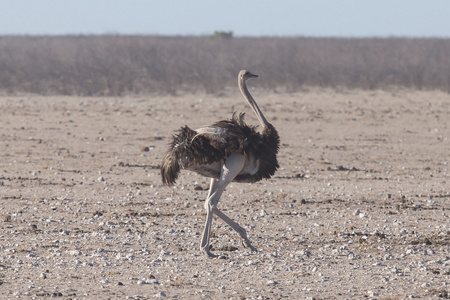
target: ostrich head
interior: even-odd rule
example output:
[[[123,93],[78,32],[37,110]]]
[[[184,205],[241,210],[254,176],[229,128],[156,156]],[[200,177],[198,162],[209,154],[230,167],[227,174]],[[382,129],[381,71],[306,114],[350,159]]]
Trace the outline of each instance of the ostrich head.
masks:
[[[259,76],[257,75],[252,73],[246,70],[241,70],[239,73],[239,78],[242,78],[244,81],[251,78],[255,78]]]

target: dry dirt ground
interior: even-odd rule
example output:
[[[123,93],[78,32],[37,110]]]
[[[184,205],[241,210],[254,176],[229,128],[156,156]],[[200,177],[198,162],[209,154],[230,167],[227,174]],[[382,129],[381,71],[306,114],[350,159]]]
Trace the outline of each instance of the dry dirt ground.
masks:
[[[282,144],[279,155],[281,168],[272,179],[253,184],[231,184],[222,196],[219,207],[245,228],[258,252],[252,252],[241,246],[239,237],[219,219],[214,219],[212,245],[219,258],[208,258],[199,252],[199,242],[205,219],[203,207],[209,180],[184,171],[175,188],[161,186],[159,166],[171,136],[180,126],[188,125],[194,128],[222,119],[228,119],[234,110],[247,112],[247,123],[256,125],[257,121],[236,90],[218,96],[202,95],[95,98],[25,96],[0,98],[0,298],[127,299],[167,298],[172,299],[224,298],[231,299],[363,299],[450,298],[450,94],[435,91],[419,92],[405,90],[371,91],[312,89],[297,94],[253,92],[266,116],[279,131]]]

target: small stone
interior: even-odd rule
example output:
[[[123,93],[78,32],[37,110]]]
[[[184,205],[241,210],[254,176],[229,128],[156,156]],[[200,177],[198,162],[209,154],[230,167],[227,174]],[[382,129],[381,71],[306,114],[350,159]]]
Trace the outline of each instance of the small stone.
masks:
[[[384,255],[384,260],[390,260],[394,258],[390,253],[388,253]]]
[[[48,276],[44,273],[41,273],[40,276],[41,279],[46,279],[47,277]]]
[[[150,150],[149,147],[145,146],[141,146],[140,149],[141,152],[148,152]]]
[[[306,256],[310,256],[311,254],[311,252],[309,250],[305,249],[298,251],[299,254]]]
[[[97,180],[100,182],[104,182],[106,179],[104,177],[100,176],[100,178],[99,176]]]
[[[435,261],[432,261],[429,263],[442,264],[444,263],[440,260],[433,260]]]
[[[274,285],[278,284],[278,282],[274,280],[268,280],[266,283],[266,285]]]
[[[72,250],[68,250],[67,252],[69,255],[76,256],[81,254],[81,251],[76,249]]]
[[[408,249],[407,251],[406,249],[406,254],[414,254],[417,252],[413,249]]]
[[[160,292],[156,294],[152,297],[158,298],[161,297],[167,297],[165,293],[164,292]]]
[[[132,254],[127,254],[126,257],[126,259],[131,260],[135,259],[135,256]]]
[[[164,250],[162,249],[160,253],[164,255],[170,255],[173,253]]]
[[[141,285],[144,284],[159,284],[158,280],[153,278],[149,279],[145,278],[141,278],[143,279],[137,281],[137,284]]]

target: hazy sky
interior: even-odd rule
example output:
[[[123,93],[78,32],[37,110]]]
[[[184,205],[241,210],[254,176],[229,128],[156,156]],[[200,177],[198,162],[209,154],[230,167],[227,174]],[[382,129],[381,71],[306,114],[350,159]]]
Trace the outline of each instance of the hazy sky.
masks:
[[[312,0],[308,1],[296,0],[181,0],[177,1],[167,0],[75,0],[71,1],[57,0],[0,0],[0,35],[23,34],[35,35],[40,34],[143,34],[176,35],[207,35],[216,30],[233,31],[235,36],[322,36],[345,37],[397,36],[420,37],[450,37],[450,0],[378,0],[374,1],[354,0]]]

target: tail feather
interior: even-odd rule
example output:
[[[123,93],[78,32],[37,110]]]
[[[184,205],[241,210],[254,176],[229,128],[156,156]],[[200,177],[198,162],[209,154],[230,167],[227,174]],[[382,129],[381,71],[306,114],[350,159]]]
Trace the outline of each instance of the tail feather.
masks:
[[[183,153],[189,143],[194,137],[197,133],[186,126],[181,128],[178,134],[174,135],[172,141],[169,145],[169,148],[162,162],[161,169],[161,175],[163,184],[170,186],[174,185],[179,174],[182,166],[181,167],[180,157],[184,156]]]
[[[176,152],[172,150],[173,151],[168,151],[162,163],[161,168],[161,175],[163,184],[170,186],[174,185],[178,176],[180,172],[180,165],[177,156]]]

